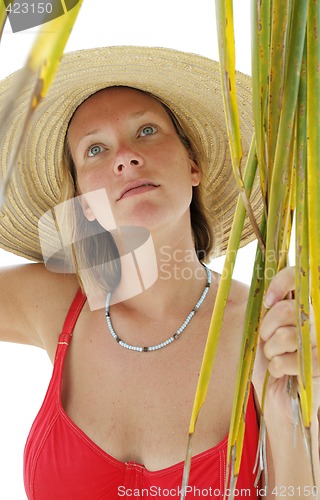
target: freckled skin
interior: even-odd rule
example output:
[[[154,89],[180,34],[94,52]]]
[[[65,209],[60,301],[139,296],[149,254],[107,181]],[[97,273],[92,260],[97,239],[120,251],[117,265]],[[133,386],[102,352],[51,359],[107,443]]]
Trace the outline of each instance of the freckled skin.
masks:
[[[91,97],[78,108],[70,124],[68,136],[70,149],[76,166],[79,186],[82,193],[93,191],[102,187],[106,189],[113,213],[119,225],[141,225],[152,230],[162,227],[167,229],[181,219],[181,224],[185,225],[188,218],[188,210],[192,195],[192,187],[200,183],[200,173],[198,168],[190,158],[178,135],[170,118],[160,103],[151,97],[137,90],[120,88],[103,90]],[[150,179],[161,188],[142,195],[116,201],[119,193],[126,184],[140,178]],[[88,149],[96,144],[101,146],[102,152],[93,157],[88,157]],[[141,137],[141,130],[148,125],[155,126],[155,133]],[[93,129],[95,132],[86,137]]]

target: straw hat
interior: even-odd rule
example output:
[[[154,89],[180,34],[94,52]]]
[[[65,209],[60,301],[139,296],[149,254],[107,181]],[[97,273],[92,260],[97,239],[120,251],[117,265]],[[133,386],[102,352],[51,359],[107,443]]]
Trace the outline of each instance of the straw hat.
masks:
[[[237,194],[229,156],[218,63],[197,55],[162,48],[128,47],[123,46],[84,50],[65,54],[47,95],[35,111],[18,157],[18,163],[5,205],[0,214],[0,247],[19,255],[35,261],[43,261],[38,234],[38,221],[42,214],[58,204],[61,184],[61,163],[64,140],[69,120],[75,110],[88,96],[105,87],[121,85],[148,91],[165,102],[182,123],[188,123],[199,137],[208,162],[208,169],[205,174],[209,205],[218,215],[222,230],[221,241],[221,254],[225,251],[233,218]],[[18,133],[22,113],[26,108],[31,88],[26,88],[16,99],[15,108],[5,129],[1,126],[0,137],[1,151],[0,174],[4,175],[10,152]],[[250,78],[238,72],[237,80],[244,158],[248,152],[253,130],[251,108]],[[21,74],[18,70],[0,83],[0,115],[11,90]],[[255,214],[261,213],[261,202],[257,185],[251,197]],[[248,218],[245,224],[241,245],[245,244],[254,238]],[[48,228],[48,238],[55,238],[54,231]]]

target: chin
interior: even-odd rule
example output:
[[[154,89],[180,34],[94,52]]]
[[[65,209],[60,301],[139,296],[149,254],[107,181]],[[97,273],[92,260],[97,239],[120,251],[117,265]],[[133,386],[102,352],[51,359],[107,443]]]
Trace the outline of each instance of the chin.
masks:
[[[155,206],[148,203],[142,203],[129,210],[127,214],[122,214],[120,218],[116,218],[118,224],[124,226],[136,226],[143,227],[147,229],[151,232],[161,225],[163,225],[166,219],[167,214],[164,213],[163,207]]]

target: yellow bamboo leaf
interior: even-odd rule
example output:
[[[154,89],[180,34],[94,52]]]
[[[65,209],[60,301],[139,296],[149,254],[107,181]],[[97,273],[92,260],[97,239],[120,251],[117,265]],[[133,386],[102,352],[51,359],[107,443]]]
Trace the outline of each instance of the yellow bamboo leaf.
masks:
[[[200,374],[198,384],[189,430],[191,435],[194,431],[195,425],[199,411],[204,403],[212,370],[222,324],[224,309],[227,300],[232,278],[236,252],[238,248],[245,216],[245,208],[241,199],[239,199],[237,205],[234,220],[232,225],[233,229],[229,242],[225,261],[221,279],[218,289],[213,312],[210,324],[209,331]],[[250,194],[252,188],[257,166],[254,143],[251,147],[245,172],[245,180],[246,188]]]
[[[231,483],[238,476],[240,468],[241,455],[243,443],[243,438],[242,421],[246,412],[253,367],[257,345],[262,303],[264,288],[264,255],[258,245],[254,266],[253,275],[248,300],[244,325],[244,330],[238,368],[236,385],[230,426],[228,444],[228,465],[230,465],[232,455],[236,461],[232,464]],[[263,219],[261,226],[262,234],[264,234],[265,228],[265,219]]]
[[[21,115],[21,126],[16,138],[16,143],[12,151],[8,164],[5,178],[1,187],[0,196],[0,208],[5,200],[7,191],[13,171],[17,163],[17,157],[22,139],[27,131],[29,120],[34,110],[40,101],[45,95],[49,87],[60,62],[64,48],[82,3],[82,0],[80,0],[77,5],[68,12],[61,16],[45,24],[40,30],[30,54],[17,86],[12,89],[11,97],[8,100],[1,117],[2,126],[6,126],[6,121],[11,112],[14,112],[14,103],[17,95],[27,87],[31,88],[30,95],[30,100],[25,109],[24,115]]]
[[[223,270],[222,273],[222,278],[219,284],[213,312],[211,320],[200,372],[189,427],[189,436],[182,483],[182,492],[181,500],[185,499],[185,493],[190,471],[191,456],[192,452],[191,442],[199,413],[205,401],[213,367],[222,325],[224,311],[230,288],[235,260],[236,253],[239,246],[241,235],[246,213],[246,211],[241,197],[239,197],[237,204]],[[244,179],[247,192],[250,194],[252,189],[257,167],[255,151],[255,139],[253,138],[245,170]]]
[[[45,96],[55,73],[58,67],[67,41],[82,4],[81,0],[71,10],[51,21],[41,28],[27,62],[27,66],[33,74],[38,72],[38,79],[40,83],[36,93],[33,98],[33,107],[41,99]]]
[[[220,68],[224,107],[232,164],[235,177],[237,184],[253,228],[262,249],[266,248],[259,229],[258,224],[254,216],[247,192],[244,185],[241,167],[242,154],[240,125],[238,108],[236,90],[235,51],[234,29],[233,18],[233,0],[216,0],[216,14],[219,46]]]
[[[241,177],[240,172],[240,168],[242,156],[242,152],[240,130],[240,125],[237,101],[236,92],[235,65],[235,45],[233,23],[233,4],[232,0],[216,0],[216,12],[217,26],[219,38],[219,53],[221,69],[221,79],[224,96],[224,107],[230,144],[231,153],[233,165],[236,171],[236,176]]]
[[[8,15],[8,10],[12,4],[13,4],[14,0],[10,0],[6,3],[8,3],[8,5],[2,0],[2,2],[0,2],[0,39],[1,39],[5,23],[7,19]]]

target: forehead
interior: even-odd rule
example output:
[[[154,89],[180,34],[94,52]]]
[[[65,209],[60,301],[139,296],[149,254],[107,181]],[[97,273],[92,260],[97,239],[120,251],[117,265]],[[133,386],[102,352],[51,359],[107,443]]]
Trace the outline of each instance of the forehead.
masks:
[[[161,113],[168,115],[162,104],[154,97],[140,90],[127,87],[110,87],[112,88],[103,89],[90,96],[77,108],[70,122],[70,126],[74,122],[85,117],[87,119],[93,115],[102,113],[105,115],[112,114],[113,117],[115,113],[121,114],[124,113],[145,112],[149,110]]]

